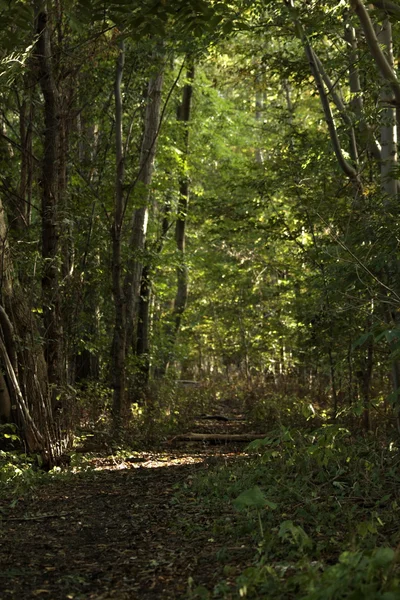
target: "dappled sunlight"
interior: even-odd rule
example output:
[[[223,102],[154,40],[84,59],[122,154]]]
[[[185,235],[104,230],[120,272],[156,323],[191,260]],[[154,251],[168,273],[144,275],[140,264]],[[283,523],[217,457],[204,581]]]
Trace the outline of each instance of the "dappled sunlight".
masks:
[[[204,462],[205,458],[201,456],[196,456],[186,455],[178,457],[160,454],[161,455],[153,455],[149,457],[129,457],[126,459],[105,459],[103,463],[95,467],[95,471],[102,470],[112,470],[135,469],[155,469],[167,467],[186,465],[195,464]]]
[[[0,42],[1,110],[0,243],[0,600],[33,598],[119,600],[260,600],[400,600],[400,160],[400,0],[285,0],[280,2],[243,0],[39,1],[1,2]]]
[[[117,457],[96,458],[92,462],[95,471],[117,471],[133,469],[158,469],[168,467],[176,467],[200,464],[204,463],[222,466],[235,458],[239,455],[246,456],[248,453],[242,452],[221,451],[217,453],[213,452],[198,452],[197,451],[179,454],[159,453],[153,453],[149,454],[141,453],[123,458]]]

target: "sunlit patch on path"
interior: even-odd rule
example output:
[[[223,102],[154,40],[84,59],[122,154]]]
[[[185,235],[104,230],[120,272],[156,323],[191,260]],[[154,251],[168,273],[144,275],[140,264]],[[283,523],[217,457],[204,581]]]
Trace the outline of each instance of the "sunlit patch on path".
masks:
[[[230,503],[222,504],[219,511],[207,506],[200,508],[190,493],[180,494],[182,488],[190,491],[194,474],[219,466],[223,467],[244,451],[244,447],[216,446],[201,443],[191,444],[178,443],[173,447],[157,452],[133,452],[129,455],[86,458],[88,471],[71,470],[69,477],[57,478],[22,494],[15,506],[4,500],[0,505],[0,600],[39,598],[146,600],[187,598],[188,590],[195,582],[213,587],[223,576],[223,566],[217,559],[224,547],[216,541],[214,531],[218,520],[232,519],[233,510]],[[239,548],[233,545],[230,552],[239,554],[238,571],[253,555],[244,544]]]
[[[173,455],[166,453],[139,454],[123,458],[115,457],[108,457],[104,459],[97,458],[93,460],[93,467],[96,471],[113,470],[138,469],[158,469],[167,467],[200,464],[211,460],[214,463],[219,460],[222,464],[234,458],[239,455],[248,455],[244,452],[240,452],[219,451],[218,454],[208,452]]]

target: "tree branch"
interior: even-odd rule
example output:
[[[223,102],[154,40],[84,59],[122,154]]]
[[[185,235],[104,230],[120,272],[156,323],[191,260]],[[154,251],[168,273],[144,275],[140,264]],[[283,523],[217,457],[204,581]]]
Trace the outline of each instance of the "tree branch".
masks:
[[[375,7],[384,11],[389,15],[396,18],[398,20],[400,20],[400,6],[393,2],[389,0],[372,0],[372,2],[371,2]]]
[[[364,32],[367,44],[378,68],[382,76],[390,85],[393,91],[397,103],[400,107],[400,84],[388,60],[382,50],[377,38],[373,24],[370,18],[369,14],[361,0],[350,0],[351,6],[358,17]]]
[[[339,165],[343,172],[350,180],[355,181],[359,186],[359,179],[357,171],[354,168],[345,158],[343,154],[333,117],[329,101],[325,91],[323,79],[319,70],[316,57],[302,26],[298,18],[297,13],[294,7],[293,0],[285,0],[292,17],[295,28],[296,34],[303,44],[307,58],[309,62],[311,71],[315,81],[328,128],[332,146]]]
[[[314,50],[313,52],[314,58],[319,71],[331,97],[338,110],[343,122],[349,127],[349,138],[352,158],[356,164],[358,161],[358,152],[356,138],[353,124],[349,116],[345,105],[340,94],[335,91],[335,87],[318,56]]]

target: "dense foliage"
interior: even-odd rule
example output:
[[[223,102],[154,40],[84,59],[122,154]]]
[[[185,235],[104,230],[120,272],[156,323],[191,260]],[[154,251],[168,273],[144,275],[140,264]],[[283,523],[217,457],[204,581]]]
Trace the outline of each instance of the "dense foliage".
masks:
[[[0,416],[1,470],[6,480],[31,469],[31,457],[49,469],[63,462],[79,436],[98,433],[108,449],[163,440],[217,403],[234,401],[255,425],[285,428],[252,448],[261,454],[238,474],[217,474],[216,489],[237,480],[229,492],[239,509],[258,519],[259,559],[237,580],[241,596],[301,597],[308,598],[395,598],[396,578],[397,443],[400,426],[400,324],[398,112],[400,90],[396,61],[399,51],[400,6],[394,1],[269,0],[220,2],[212,0],[175,1],[15,0],[0,3],[1,150],[0,157]],[[343,535],[344,519],[358,522],[349,537]],[[298,481],[289,502],[284,481]],[[181,384],[188,381],[202,384],[187,393]],[[322,512],[332,514],[328,528],[320,521]],[[311,433],[308,418],[315,415],[319,423]],[[277,520],[275,508],[288,505]]]
[[[49,392],[48,410],[66,433],[79,417],[74,398],[81,383],[99,379],[112,389],[114,425],[130,413],[131,402],[149,404],[149,384],[163,377],[205,380],[220,376],[244,378],[250,385],[264,383],[324,402],[334,416],[350,407],[363,412],[365,428],[371,426],[371,401],[378,411],[392,403],[397,420],[397,307],[397,163],[395,105],[399,85],[392,66],[396,45],[398,11],[393,4],[376,2],[369,14],[361,2],[343,3],[180,3],[109,4],[83,2],[15,4],[3,9],[2,98],[2,195],[6,278],[4,306],[5,351],[12,361],[3,371],[14,415],[31,449],[53,455],[67,440],[54,431],[46,443],[40,430],[43,419],[17,369],[24,370],[23,338],[34,337],[34,363],[41,362],[41,386]],[[35,319],[20,332],[8,307],[19,293],[26,296],[20,319]],[[5,28],[21,22],[10,46]],[[56,414],[59,404],[70,419],[63,423]]]

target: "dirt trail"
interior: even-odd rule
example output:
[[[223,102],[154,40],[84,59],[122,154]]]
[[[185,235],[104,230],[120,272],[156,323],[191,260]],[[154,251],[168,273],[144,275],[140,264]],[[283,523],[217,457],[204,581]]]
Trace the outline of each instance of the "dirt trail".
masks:
[[[204,585],[210,590],[223,576],[223,564],[216,559],[222,544],[215,541],[213,531],[214,522],[233,509],[229,506],[222,506],[219,515],[204,506],[201,511],[189,498],[180,500],[176,493],[178,486],[184,484],[190,487],[191,478],[196,471],[207,469],[210,462],[230,460],[233,454],[232,448],[208,447],[197,445],[136,458],[131,461],[97,461],[97,470],[90,474],[79,474],[62,481],[58,480],[35,489],[34,499],[21,499],[13,509],[7,501],[0,502],[0,600],[23,600],[28,598],[67,599],[93,599],[144,600],[189,598],[188,582],[193,580],[195,585]],[[197,429],[224,431],[241,429],[240,423],[198,423]],[[251,550],[242,547],[229,550],[232,558],[237,552],[236,563],[241,568],[252,556]]]

